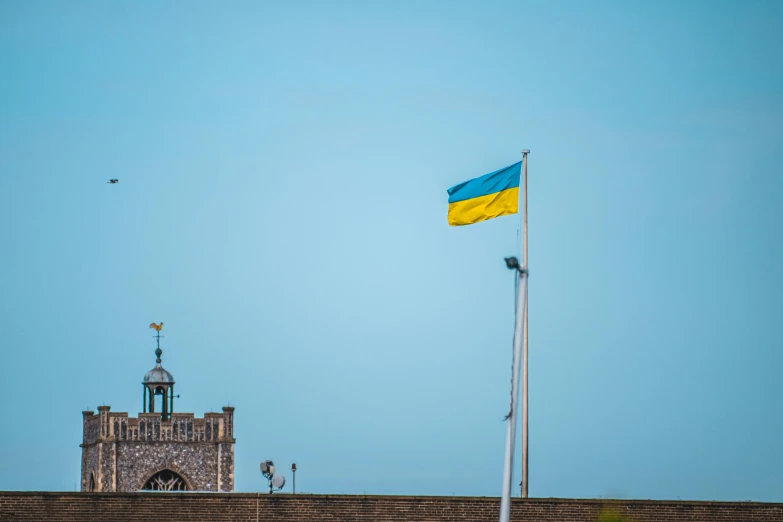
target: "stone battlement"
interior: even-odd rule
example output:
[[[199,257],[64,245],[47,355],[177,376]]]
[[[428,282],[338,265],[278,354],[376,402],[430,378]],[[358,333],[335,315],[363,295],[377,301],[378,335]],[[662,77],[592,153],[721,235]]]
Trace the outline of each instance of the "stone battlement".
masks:
[[[135,419],[124,412],[111,412],[109,406],[99,406],[97,414],[92,411],[83,411],[82,472],[81,491],[104,492],[127,492],[151,489],[165,490],[234,491],[234,407],[223,407],[222,413],[206,413],[203,418],[196,418],[193,413],[173,413],[164,420],[160,413],[140,413]]]
[[[110,412],[110,406],[99,406],[97,415],[91,411],[83,411],[83,437],[82,448],[100,442],[134,441],[151,442],[202,442],[209,443],[226,442],[233,443],[235,440],[233,436],[233,407],[224,407],[222,413],[206,413],[203,418],[196,418],[193,413],[173,413],[168,420],[162,420],[160,413],[139,413],[137,418],[131,417],[125,412]]]

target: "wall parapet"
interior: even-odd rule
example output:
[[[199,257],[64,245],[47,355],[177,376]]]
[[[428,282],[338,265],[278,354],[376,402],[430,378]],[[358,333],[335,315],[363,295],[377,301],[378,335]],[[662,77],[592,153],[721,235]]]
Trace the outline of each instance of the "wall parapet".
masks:
[[[276,520],[296,522],[314,522],[326,519],[333,521],[451,521],[480,522],[497,520],[499,505],[498,497],[449,497],[415,496],[277,494],[255,493],[114,493],[0,492],[0,520],[8,519],[21,522],[46,519],[58,522],[99,519],[109,522],[124,520],[154,521],[186,518],[193,521]],[[549,522],[567,520],[575,522],[594,522],[603,508],[613,509],[635,522],[706,522],[732,520],[747,522],[783,522],[783,503],[687,501],[567,499],[546,498],[524,499],[514,498],[512,502],[512,522],[538,521]]]
[[[101,406],[97,415],[90,411],[83,412],[84,433],[82,447],[99,442],[134,441],[161,442],[233,442],[233,411],[221,413],[206,413],[203,418],[198,418],[192,413],[173,413],[165,422],[159,413],[139,413],[137,418],[129,416],[127,412],[110,412],[110,406]]]

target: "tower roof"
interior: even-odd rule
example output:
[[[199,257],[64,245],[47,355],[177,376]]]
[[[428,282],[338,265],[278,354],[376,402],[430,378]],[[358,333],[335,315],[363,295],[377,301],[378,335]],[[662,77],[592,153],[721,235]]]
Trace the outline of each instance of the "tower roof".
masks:
[[[143,380],[143,384],[174,384],[175,382],[173,375],[162,367],[159,358],[158,362],[154,368],[146,373]]]

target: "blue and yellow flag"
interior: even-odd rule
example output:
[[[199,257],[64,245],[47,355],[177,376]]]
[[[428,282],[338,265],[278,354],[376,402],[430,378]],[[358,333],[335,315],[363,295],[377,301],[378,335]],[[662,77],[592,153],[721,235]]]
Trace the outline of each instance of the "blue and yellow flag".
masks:
[[[518,213],[520,176],[522,161],[486,175],[458,184],[448,190],[449,197],[448,220],[450,226],[468,225],[505,215]]]

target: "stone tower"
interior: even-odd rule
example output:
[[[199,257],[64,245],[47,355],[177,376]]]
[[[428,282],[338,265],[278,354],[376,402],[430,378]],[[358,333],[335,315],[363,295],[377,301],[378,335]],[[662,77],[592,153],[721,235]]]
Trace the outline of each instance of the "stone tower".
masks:
[[[174,413],[174,377],[161,366],[160,327],[158,327],[158,341],[156,366],[145,375],[142,383],[144,391],[143,410],[135,419],[126,413],[110,412],[110,406],[98,406],[98,415],[91,411],[83,411],[83,431],[81,477],[81,490],[101,492],[130,492],[142,490],[185,490],[230,492],[234,490],[234,466],[233,407],[223,407],[223,413],[206,413],[204,418],[195,418],[193,413]],[[160,412],[155,412],[155,398],[160,396]]]

